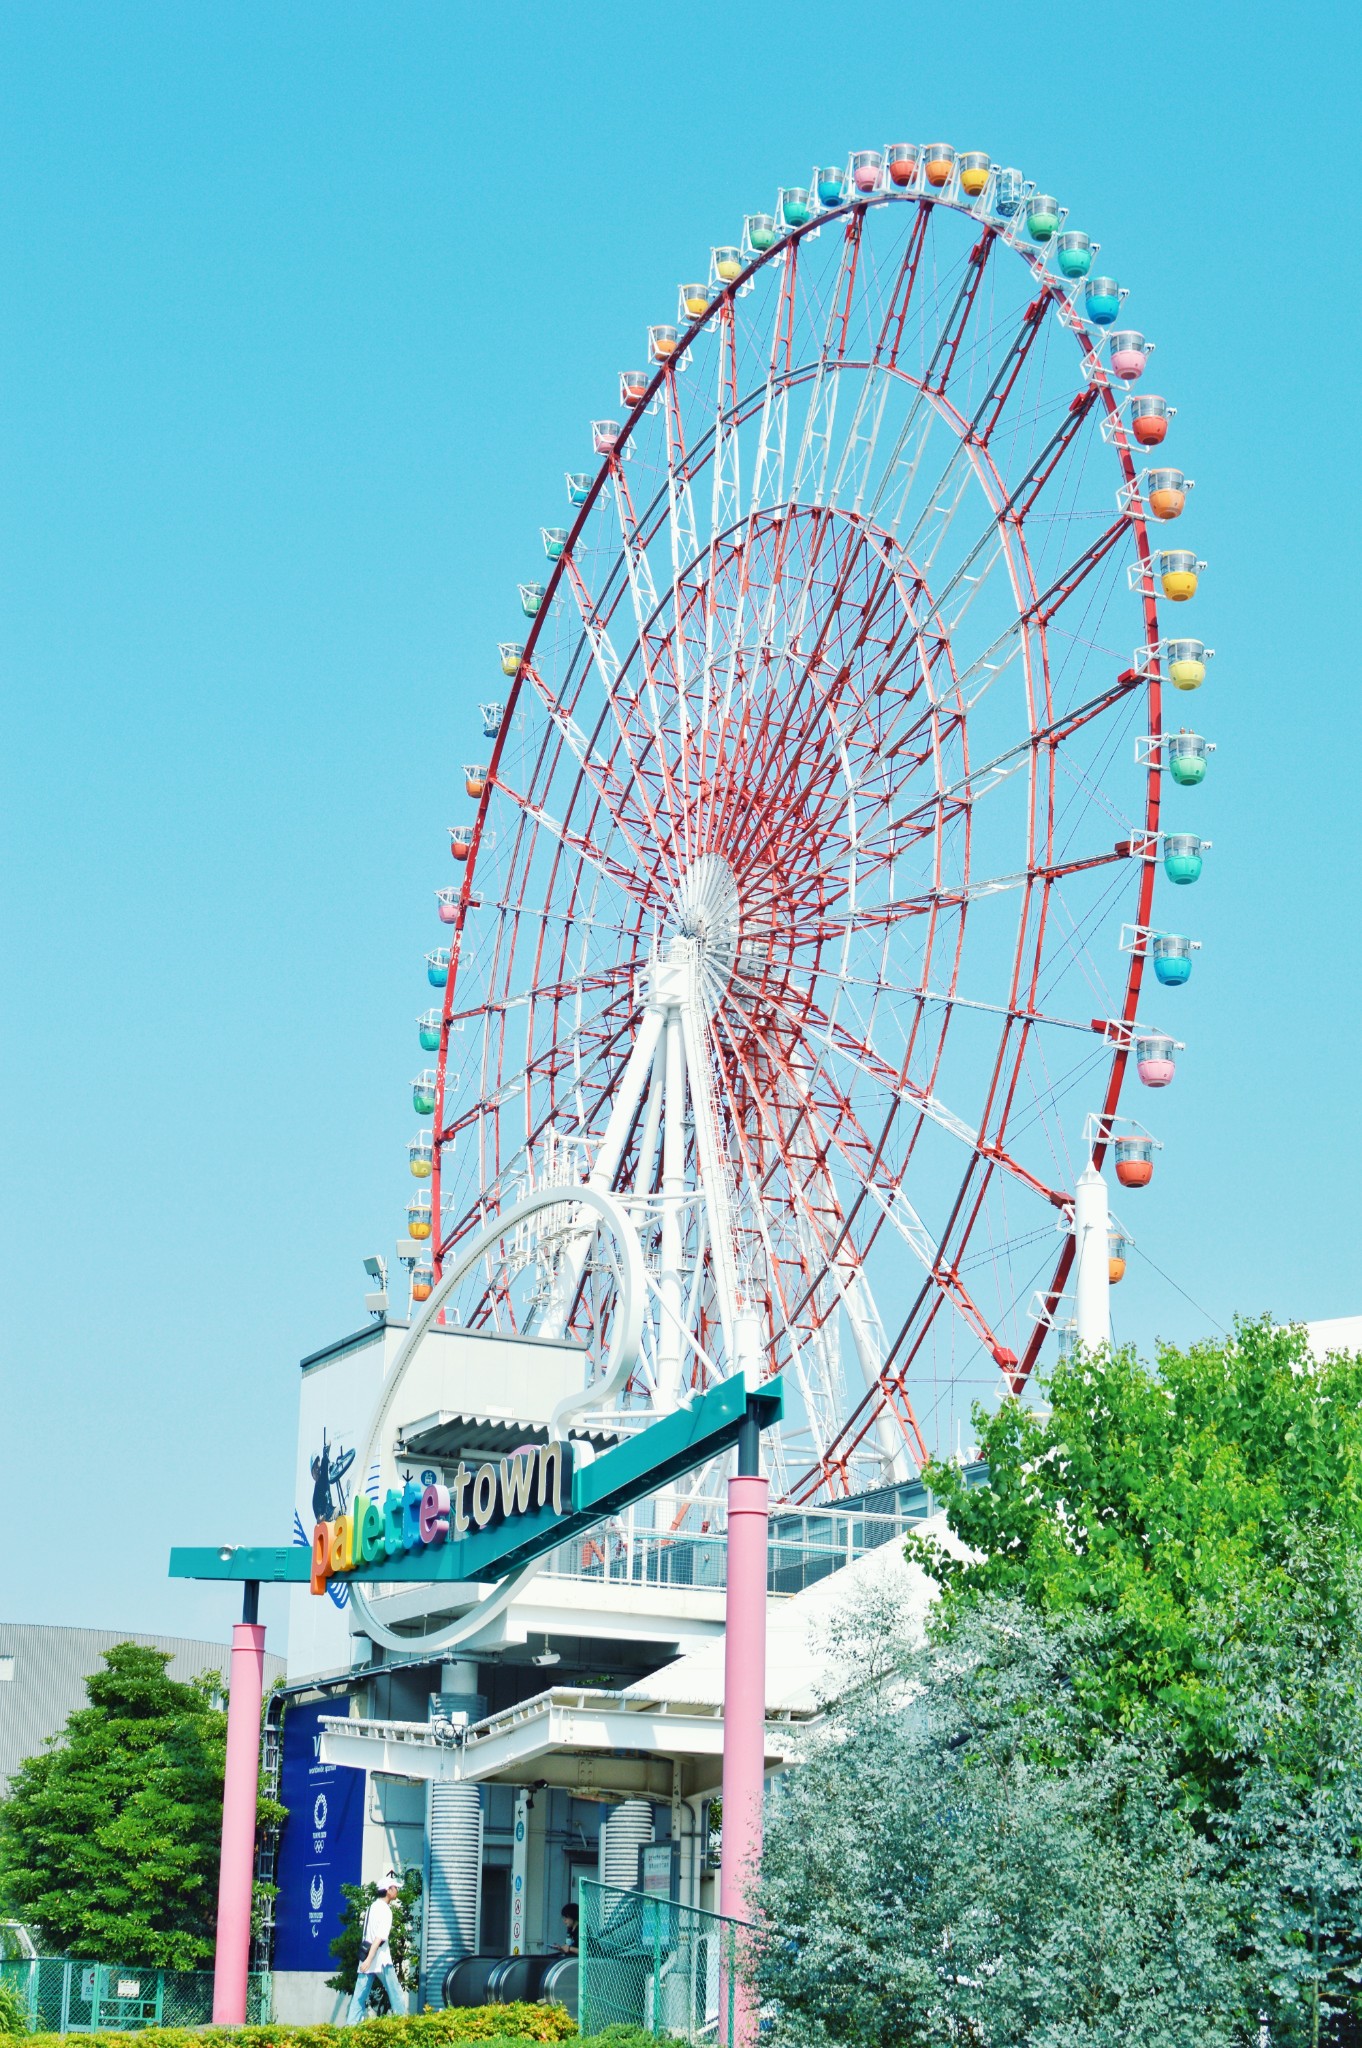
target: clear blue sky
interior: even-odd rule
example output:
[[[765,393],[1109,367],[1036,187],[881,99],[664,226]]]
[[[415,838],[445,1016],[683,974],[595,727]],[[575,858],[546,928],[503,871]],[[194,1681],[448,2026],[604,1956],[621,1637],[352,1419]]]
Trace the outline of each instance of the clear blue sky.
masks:
[[[1159,347],[1155,386],[1178,405],[1176,458],[1200,483],[1184,527],[1210,565],[1197,623],[1220,652],[1195,717],[1218,745],[1203,810],[1214,848],[1194,904],[1205,947],[1177,1018],[1189,1049],[1159,1124],[1169,1148],[1133,1222],[1146,1252],[1210,1315],[1329,1316],[1362,1309],[1358,1232],[1359,494],[1358,31],[1348,12],[1262,6],[827,8],[804,0],[479,8],[406,0],[9,1],[0,13],[0,599],[4,769],[4,1612],[16,1619],[221,1633],[232,1595],[166,1582],[169,1542],[288,1536],[298,1356],[362,1322],[360,1256],[392,1245],[402,1218],[415,1034],[456,776],[538,536],[649,320],[671,318],[677,282],[808,165],[902,135],[986,149],[1044,179],[1095,236]],[[1116,1301],[1121,1335],[1188,1337],[1207,1321],[1138,1259]]]

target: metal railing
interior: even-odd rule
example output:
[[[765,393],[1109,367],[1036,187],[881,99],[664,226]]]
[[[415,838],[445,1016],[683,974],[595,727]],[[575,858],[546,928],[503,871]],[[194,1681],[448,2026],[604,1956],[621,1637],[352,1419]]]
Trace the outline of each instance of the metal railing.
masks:
[[[545,1569],[549,1576],[610,1584],[724,1590],[727,1564],[726,1513],[723,1502],[706,1500],[685,1502],[685,1525],[674,1529],[657,1525],[664,1511],[651,1499],[627,1510],[550,1554]],[[811,1508],[774,1511],[770,1523],[767,1590],[776,1595],[798,1593],[869,1551],[902,1538],[921,1518],[904,1512]]]
[[[699,1908],[689,1907],[642,1892],[582,1880],[579,1938],[578,2021],[584,2037],[620,2023],[701,2045],[732,2041],[742,1923]]]
[[[13,1988],[24,2002],[32,2032],[71,2034],[108,2030],[124,2032],[153,2027],[200,2027],[212,2022],[213,1972],[155,1969],[95,1963],[60,1956],[0,1961],[0,1981]],[[272,2018],[272,1976],[257,1971],[248,1977],[247,2022],[264,2024]]]

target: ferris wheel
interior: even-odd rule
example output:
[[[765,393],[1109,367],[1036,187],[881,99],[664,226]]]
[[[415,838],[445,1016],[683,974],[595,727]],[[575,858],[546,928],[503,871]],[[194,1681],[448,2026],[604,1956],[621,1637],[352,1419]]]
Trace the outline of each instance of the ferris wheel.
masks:
[[[589,431],[590,463],[565,475],[567,509],[542,530],[543,565],[519,587],[523,639],[504,642],[450,839],[456,879],[437,896],[448,939],[426,961],[442,1000],[423,1017],[415,1108],[432,1122],[412,1143],[414,1295],[425,1300],[452,1254],[528,1194],[564,1191],[462,1279],[451,1310],[462,1323],[607,1347],[619,1275],[572,1190],[589,1183],[618,1197],[643,1245],[648,1301],[624,1413],[663,1412],[732,1370],[785,1375],[787,1417],[773,1454],[776,1492],[811,1501],[909,1477],[988,1388],[1022,1389],[1051,1328],[1064,1325],[1077,1177],[1108,1162],[1129,1188],[1151,1178],[1157,1140],[1119,1105],[1128,1082],[1170,1082],[1179,1044],[1141,1005],[1186,982],[1195,941],[1153,922],[1157,872],[1184,886],[1202,870],[1193,798],[1211,750],[1199,733],[1164,731],[1163,687],[1197,688],[1211,650],[1165,635],[1159,606],[1192,600],[1204,563],[1159,541],[1192,487],[1177,469],[1140,466],[1168,434],[1173,408],[1138,388],[1153,347],[1124,317],[1125,293],[1055,199],[984,154],[902,142],[813,172],[701,265]],[[1165,773],[1177,814],[1160,819]]]

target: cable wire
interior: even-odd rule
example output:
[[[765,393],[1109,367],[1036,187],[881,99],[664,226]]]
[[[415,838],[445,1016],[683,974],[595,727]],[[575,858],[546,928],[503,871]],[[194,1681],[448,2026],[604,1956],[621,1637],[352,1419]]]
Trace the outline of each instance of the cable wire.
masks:
[[[1211,1312],[1207,1310],[1157,1265],[1155,1261],[1136,1244],[1132,1242],[1130,1246],[1165,1282],[1177,1292],[1218,1330],[1228,1337],[1231,1333]]]

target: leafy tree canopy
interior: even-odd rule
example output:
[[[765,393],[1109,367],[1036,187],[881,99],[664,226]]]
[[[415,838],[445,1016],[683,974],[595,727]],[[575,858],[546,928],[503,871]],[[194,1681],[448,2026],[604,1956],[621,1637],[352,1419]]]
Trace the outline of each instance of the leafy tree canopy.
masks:
[[[975,1424],[988,1484],[968,1489],[957,1467],[933,1463],[925,1475],[971,1556],[963,1561],[928,1541],[909,1545],[944,1588],[937,1630],[949,1630],[961,1608],[987,1594],[1009,1597],[1046,1616],[1104,1618],[1074,1678],[1097,1713],[1113,1728],[1165,1728],[1202,1795],[1215,1799],[1243,1739],[1245,1687],[1309,1683],[1298,1659],[1331,1655],[1357,1622],[1350,1578],[1362,1549],[1362,1357],[1311,1358],[1302,1329],[1278,1329],[1265,1320],[1240,1324],[1226,1342],[1160,1350],[1154,1372],[1128,1350],[1078,1355],[1059,1365],[1043,1386],[1044,1408],[1007,1401],[993,1415],[976,1408]],[[1291,1734],[1303,1761],[1317,1745],[1318,1726],[1309,1724]]]
[[[8,1910],[35,1927],[50,1950],[83,1958],[146,1967],[198,1968],[212,1957],[220,1842],[226,1716],[214,1702],[212,1679],[183,1684],[167,1677],[168,1653],[124,1642],[105,1651],[105,1669],[85,1680],[90,1705],[71,1713],[64,1733],[22,1765],[0,1810],[0,1893]]]
[[[926,1646],[911,1646],[888,1589],[879,1612],[861,1608],[840,1624],[838,1697],[771,1811],[757,1900],[759,1989],[772,2011],[775,2048],[1160,2048],[1260,2048],[1312,2048],[1349,2038],[1362,1974],[1362,1647],[1353,1635],[1324,1657],[1307,1641],[1298,1660],[1312,1683],[1239,1690],[1238,1761],[1224,1808],[1209,1827],[1188,1802],[1176,1742],[1148,1724],[1139,1733],[1106,1725],[1082,1681],[1108,1630],[1104,1616],[1049,1619],[1018,1601],[985,1594],[960,1605]],[[1282,1754],[1296,1755],[1307,1719],[1329,1731],[1310,1774],[1280,1768],[1259,1741],[1264,1726],[1278,1729]]]
[[[1225,2048],[1242,2039],[1239,1988],[1210,1846],[1195,1833],[1156,1750],[1123,1737],[1098,1743],[1069,1679],[1086,1646],[1082,1625],[1050,1626],[1019,1604],[988,1600],[960,1617],[950,1639],[913,1652],[885,1626],[869,1629],[847,1664],[857,1675],[771,1812],[760,1884],[760,1991],[774,2003],[776,2043],[806,2048],[915,2048],[966,2041],[1071,2048]]]

